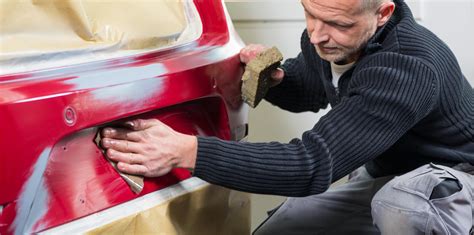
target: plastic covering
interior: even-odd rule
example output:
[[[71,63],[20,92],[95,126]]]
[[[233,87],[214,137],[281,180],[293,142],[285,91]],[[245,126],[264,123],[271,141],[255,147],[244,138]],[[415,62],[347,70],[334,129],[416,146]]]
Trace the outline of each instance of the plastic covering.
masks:
[[[100,59],[104,59],[141,51],[167,47],[186,42],[196,38],[200,35],[201,25],[194,5],[191,1],[175,0],[119,0],[115,1],[101,0],[0,0],[0,74],[5,73],[21,72],[48,67],[50,63],[55,66],[66,65]],[[61,63],[65,58],[70,60]]]

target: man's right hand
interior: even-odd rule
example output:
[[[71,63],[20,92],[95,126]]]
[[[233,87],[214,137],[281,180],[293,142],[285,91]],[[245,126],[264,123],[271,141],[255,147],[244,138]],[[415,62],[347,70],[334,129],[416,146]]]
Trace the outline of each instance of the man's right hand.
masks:
[[[249,44],[240,51],[240,59],[242,63],[247,64],[250,60],[254,59],[257,55],[261,53],[268,48],[263,45],[257,44]],[[273,71],[271,75],[272,81],[271,85],[272,87],[277,85],[282,82],[284,75],[284,71],[280,68],[278,68]]]

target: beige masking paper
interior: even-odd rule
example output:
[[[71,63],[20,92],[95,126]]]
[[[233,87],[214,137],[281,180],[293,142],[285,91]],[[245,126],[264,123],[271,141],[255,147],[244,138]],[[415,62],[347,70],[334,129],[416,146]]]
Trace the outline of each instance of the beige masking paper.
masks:
[[[162,47],[175,41],[186,27],[186,20],[183,2],[178,0],[0,0],[0,58],[15,55],[77,50],[79,49],[109,46],[113,45],[120,49],[142,49]]]
[[[88,232],[89,235],[108,234],[149,234],[184,235],[188,234],[193,235],[231,235],[250,234],[250,195],[246,193],[234,191],[213,185],[207,185],[205,187],[169,200],[162,204],[141,212],[123,218]]]

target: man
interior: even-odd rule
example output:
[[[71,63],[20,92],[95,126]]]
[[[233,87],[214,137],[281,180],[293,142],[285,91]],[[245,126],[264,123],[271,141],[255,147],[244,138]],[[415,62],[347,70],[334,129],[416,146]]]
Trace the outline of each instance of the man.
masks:
[[[454,56],[447,46],[431,32],[416,23],[407,5],[400,0],[301,0],[305,11],[307,27],[301,38],[301,52],[297,58],[287,60],[273,75],[275,85],[266,96],[266,101],[292,112],[316,111],[330,104],[333,108],[313,128],[289,143],[240,143],[212,138],[188,136],[174,131],[157,120],[137,120],[129,123],[134,131],[107,128],[103,132],[103,146],[108,148],[107,155],[125,172],[153,177],[168,173],[173,167],[194,168],[194,175],[212,183],[243,191],[291,196],[256,230],[255,234],[379,234],[468,234],[472,226],[474,211],[473,195],[474,177],[468,173],[474,163],[474,91],[462,74]],[[264,47],[252,45],[241,50],[241,60],[245,63]],[[329,184],[354,171],[353,177],[344,185],[328,190]]]

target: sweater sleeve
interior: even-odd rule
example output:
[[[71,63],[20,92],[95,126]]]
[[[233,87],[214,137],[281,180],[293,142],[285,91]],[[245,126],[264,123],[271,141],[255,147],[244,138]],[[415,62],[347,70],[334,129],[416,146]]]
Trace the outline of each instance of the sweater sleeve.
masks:
[[[314,70],[314,66],[308,66],[304,54],[300,52],[296,58],[291,58],[286,60],[282,67],[285,73],[285,76],[280,84],[270,89],[265,98],[269,102],[285,110],[293,112],[298,112],[311,111],[316,112],[327,107],[328,103],[322,81],[319,72]],[[309,39],[305,30],[301,38],[301,44],[302,50],[307,50],[308,45],[313,45],[308,42]],[[307,58],[310,55],[306,55]]]
[[[325,192],[331,183],[378,156],[392,145],[432,109],[436,101],[437,87],[436,76],[430,68],[413,58],[393,53],[388,53],[375,56],[360,69],[354,72],[350,85],[349,95],[341,100],[340,104],[335,107],[316,124],[313,129],[305,132],[301,139],[294,139],[288,144],[274,142],[268,143],[241,143],[205,137],[198,137],[198,153],[195,171],[195,175],[209,182],[238,190],[257,193],[291,196],[303,196]]]

